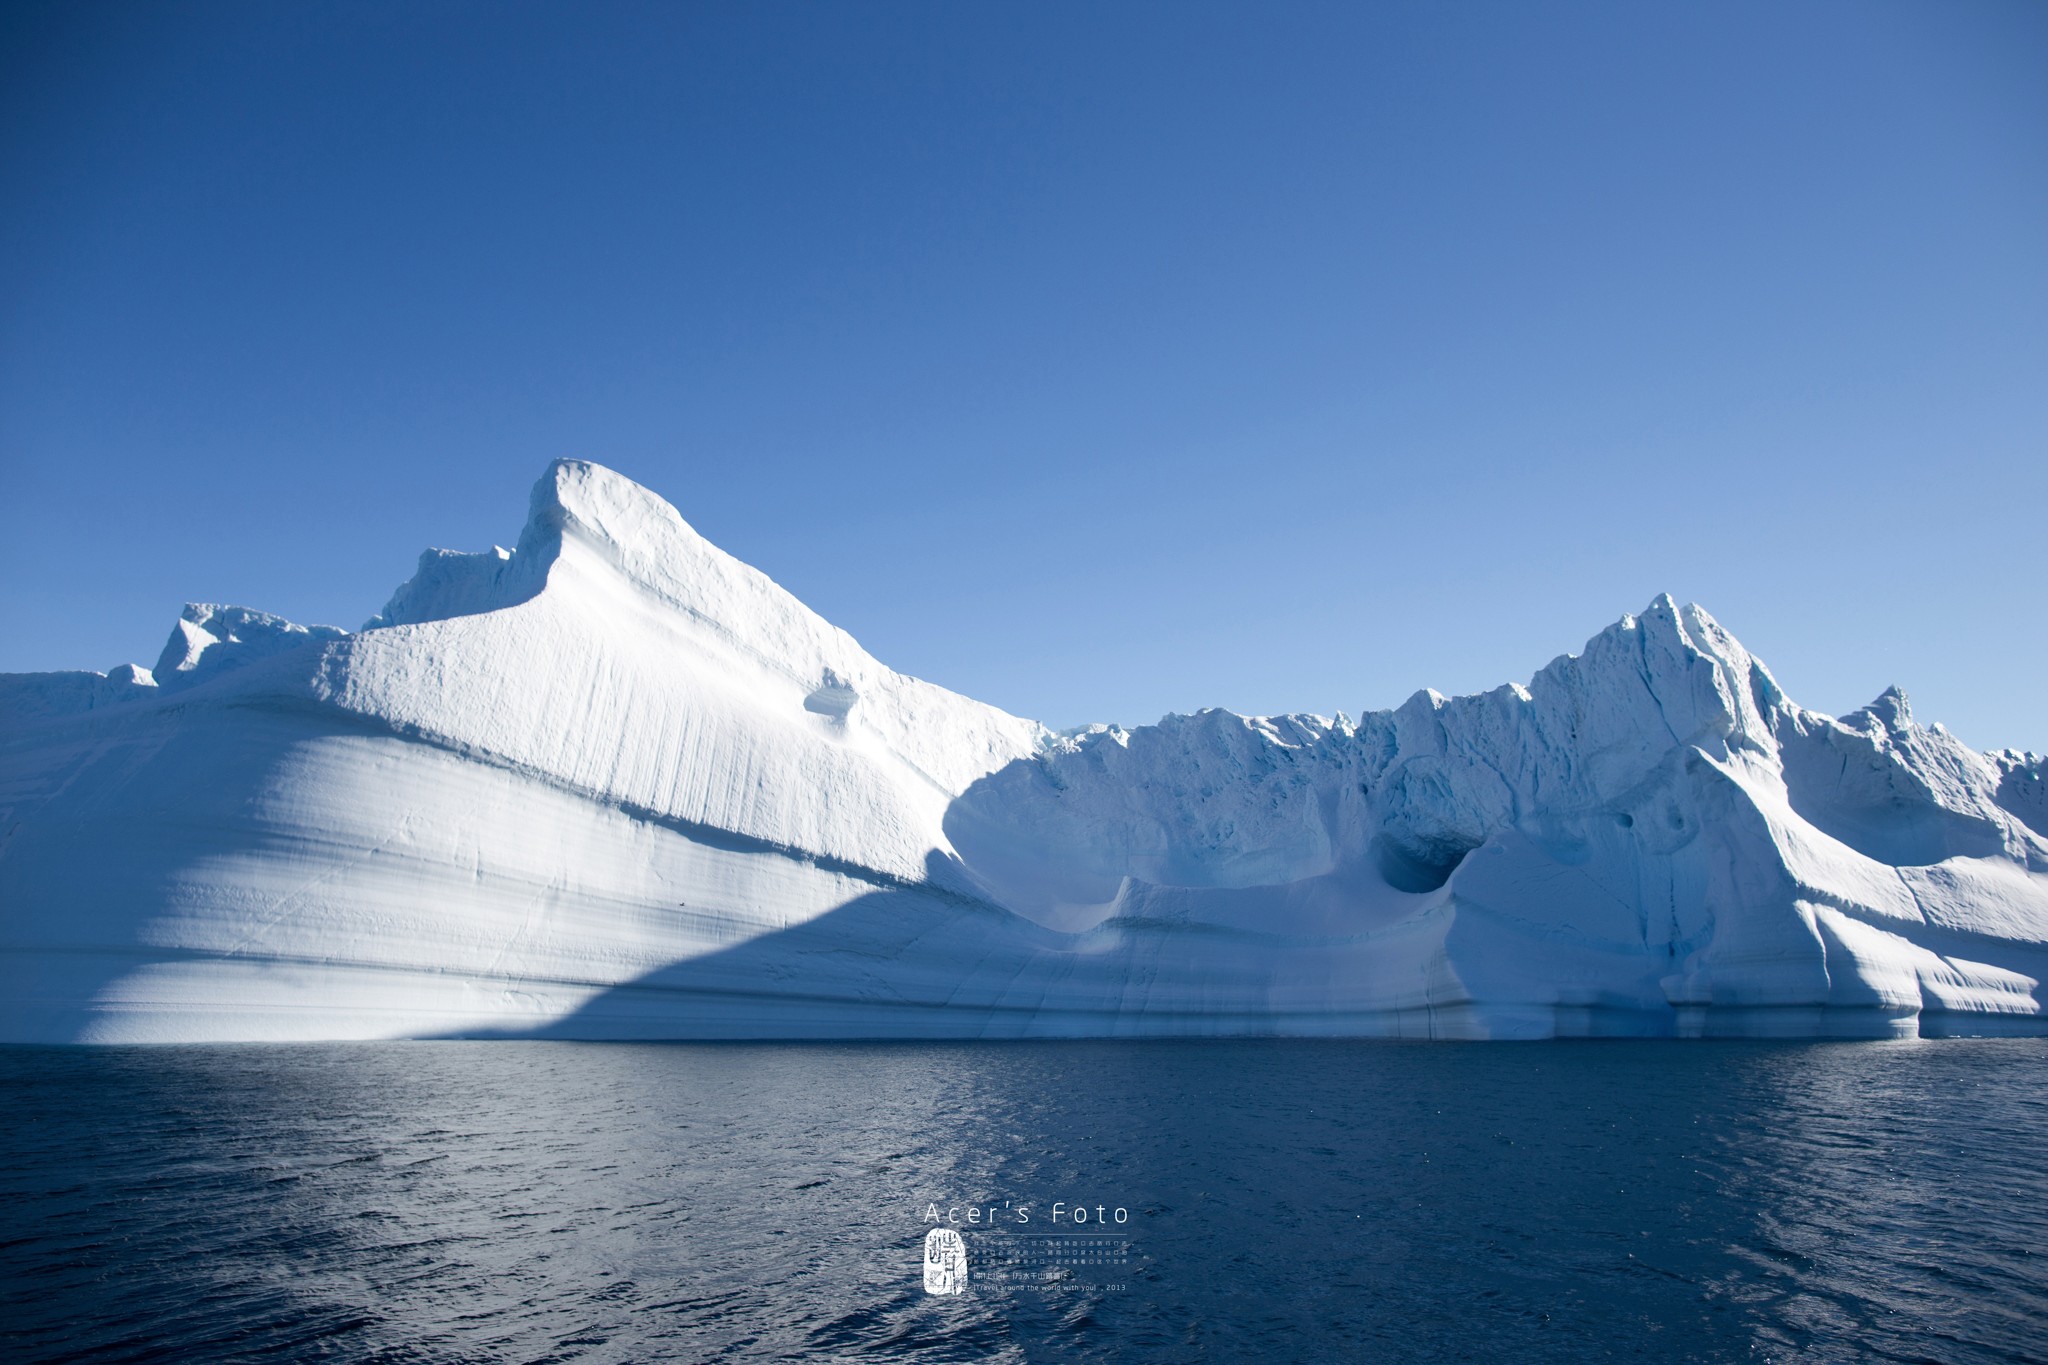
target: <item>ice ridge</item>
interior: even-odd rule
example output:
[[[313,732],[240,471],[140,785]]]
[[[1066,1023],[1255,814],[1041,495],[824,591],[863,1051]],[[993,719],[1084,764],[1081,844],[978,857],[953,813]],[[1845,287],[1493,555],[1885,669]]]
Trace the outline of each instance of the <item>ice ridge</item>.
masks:
[[[1839,719],[1806,710],[1707,612],[1662,596],[1519,683],[1460,698],[1429,691],[1360,718],[1204,712],[1059,733],[889,669],[761,573],[713,547],[658,495],[595,463],[559,460],[541,477],[516,545],[473,554],[433,549],[360,632],[297,624],[247,608],[196,604],[183,611],[155,669],[0,676],[0,1039],[90,1041],[516,1034],[591,1037],[929,1036],[1288,1033],[1510,1038],[1583,1034],[1873,1036],[2040,1030],[2048,966],[2048,804],[2039,755],[1977,751],[1916,718],[1899,688]]]

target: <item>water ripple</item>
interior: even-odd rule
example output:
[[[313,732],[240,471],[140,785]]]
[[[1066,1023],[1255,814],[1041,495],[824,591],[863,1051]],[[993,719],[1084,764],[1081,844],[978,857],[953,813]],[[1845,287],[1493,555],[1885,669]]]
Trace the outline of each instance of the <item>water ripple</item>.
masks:
[[[0,1357],[28,1361],[333,1360],[394,1362],[732,1360],[1513,1360],[2026,1362],[2047,1360],[2048,1042],[2024,1039],[1883,1044],[1549,1044],[1480,1046],[1278,1041],[946,1045],[691,1046],[489,1043],[0,1051]],[[1113,1273],[1083,1262],[1013,1286],[980,1272],[964,1297],[932,1298],[921,1289],[922,1210],[977,1201],[1033,1203],[1040,1231],[1054,1199],[1126,1206],[1131,1262]],[[977,1258],[1024,1246],[1008,1229],[967,1229]]]

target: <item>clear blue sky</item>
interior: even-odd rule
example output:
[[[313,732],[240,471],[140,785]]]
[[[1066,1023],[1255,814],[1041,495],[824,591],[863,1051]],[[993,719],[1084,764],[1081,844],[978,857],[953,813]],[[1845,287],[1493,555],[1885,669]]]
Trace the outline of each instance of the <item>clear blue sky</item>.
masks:
[[[517,535],[529,485],[555,456],[593,458],[656,488],[714,541],[765,570],[892,665],[1053,724],[1147,721],[1170,709],[1356,711],[1520,678],[1662,590],[1706,605],[1812,707],[1847,711],[1894,681],[1974,745],[2048,746],[2048,6],[2035,3],[948,4],[13,4],[0,11],[0,460],[0,670],[151,663],[184,600],[226,601],[353,627],[378,608],[427,544],[475,550]]]

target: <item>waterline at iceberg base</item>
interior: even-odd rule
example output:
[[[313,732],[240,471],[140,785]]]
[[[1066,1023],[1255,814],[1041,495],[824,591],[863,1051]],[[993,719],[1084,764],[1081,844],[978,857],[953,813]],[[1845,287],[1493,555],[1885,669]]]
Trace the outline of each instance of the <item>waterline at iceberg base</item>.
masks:
[[[658,496],[597,465],[561,461],[543,476],[515,550],[429,553],[380,614],[354,634],[229,607],[188,606],[155,669],[0,676],[0,1040],[110,1042],[484,1036],[611,1038],[983,1037],[1274,1034],[1481,1038],[1599,1035],[1884,1037],[2048,1031],[2048,792],[2039,755],[1977,752],[1914,717],[1896,689],[1839,720],[1801,709],[1712,617],[1663,597],[1520,684],[1461,699],[1428,692],[1361,720],[1200,714],[1061,734],[889,670],[766,578],[705,542]]]

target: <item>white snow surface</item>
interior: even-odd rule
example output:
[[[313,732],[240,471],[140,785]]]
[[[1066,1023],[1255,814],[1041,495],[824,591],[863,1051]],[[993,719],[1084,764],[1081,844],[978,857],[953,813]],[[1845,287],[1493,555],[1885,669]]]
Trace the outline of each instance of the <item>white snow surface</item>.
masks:
[[[543,476],[515,550],[425,553],[414,577],[356,634],[225,606],[188,606],[154,670],[0,676],[0,1040],[113,1042],[449,1036],[670,1037],[941,1037],[1255,1033],[1481,1038],[1617,1035],[1905,1036],[2048,1030],[2048,799],[2039,755],[1977,752],[1914,717],[1896,688],[1840,720],[1801,709],[1706,612],[1661,598],[1518,685],[1451,700],[1430,691],[1361,719],[1204,713],[1061,734],[888,669],[765,577],[704,541],[660,497],[597,465],[563,461]]]

